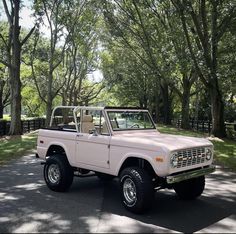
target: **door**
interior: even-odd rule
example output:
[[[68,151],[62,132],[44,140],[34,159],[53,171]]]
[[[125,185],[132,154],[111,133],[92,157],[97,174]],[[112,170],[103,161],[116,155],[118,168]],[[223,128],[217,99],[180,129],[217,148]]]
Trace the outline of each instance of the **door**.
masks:
[[[96,136],[92,134],[82,133],[78,133],[77,135],[76,150],[77,162],[81,164],[85,164],[93,166],[105,168],[109,168],[109,148],[110,136],[102,135],[98,135]]]
[[[85,109],[81,111],[80,127],[80,131],[77,135],[76,140],[76,161],[80,164],[85,164],[84,166],[89,169],[90,168],[85,166],[88,165],[103,168],[109,168],[109,152],[110,134],[109,134],[106,126],[106,122],[104,118],[101,110],[93,110]]]

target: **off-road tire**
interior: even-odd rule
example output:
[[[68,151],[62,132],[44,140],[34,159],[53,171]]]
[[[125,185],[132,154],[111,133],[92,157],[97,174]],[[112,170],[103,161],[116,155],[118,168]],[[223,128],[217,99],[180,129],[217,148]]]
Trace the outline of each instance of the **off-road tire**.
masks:
[[[136,167],[128,167],[130,168],[126,168],[121,172],[120,177],[120,192],[122,203],[126,209],[134,213],[138,214],[143,213],[148,210],[151,206],[154,199],[154,188],[152,183],[151,178],[147,172],[143,169]],[[129,197],[130,193],[126,191],[130,189],[125,188],[127,185],[129,188],[129,183],[133,185],[130,187],[134,187],[135,193],[135,197],[133,201],[129,201],[130,195]],[[132,196],[132,191],[131,193],[131,198]]]
[[[47,159],[45,164],[44,167],[44,178],[47,185],[51,190],[58,192],[64,192],[68,190],[72,184],[74,175],[73,170],[68,161],[66,157],[62,155],[53,155]],[[54,170],[51,168],[54,167],[59,171],[59,178],[54,179],[56,178],[51,179],[52,175],[51,176],[50,170]]]
[[[203,192],[205,187],[205,178],[204,176],[200,176],[189,180],[182,181],[173,185],[173,187],[176,193],[180,199],[185,200],[191,200],[195,199],[200,196]]]

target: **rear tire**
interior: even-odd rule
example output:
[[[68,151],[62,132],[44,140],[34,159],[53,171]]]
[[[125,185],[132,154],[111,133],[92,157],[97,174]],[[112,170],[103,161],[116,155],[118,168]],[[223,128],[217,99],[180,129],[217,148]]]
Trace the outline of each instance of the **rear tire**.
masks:
[[[147,172],[143,169],[136,167],[129,167],[131,168],[126,168],[121,172],[120,179],[120,191],[122,202],[125,208],[131,212],[140,214],[146,211],[151,207],[153,199],[154,199],[154,190],[151,178]]]
[[[46,160],[46,164],[44,166],[44,178],[47,185],[51,190],[58,192],[63,192],[69,189],[73,181],[74,173],[73,175],[73,170],[68,161],[66,157],[62,155],[53,155]]]
[[[182,181],[173,185],[173,187],[176,193],[180,199],[187,200],[191,200],[195,199],[201,195],[204,190],[205,186],[205,178],[204,176],[200,176],[189,180]]]

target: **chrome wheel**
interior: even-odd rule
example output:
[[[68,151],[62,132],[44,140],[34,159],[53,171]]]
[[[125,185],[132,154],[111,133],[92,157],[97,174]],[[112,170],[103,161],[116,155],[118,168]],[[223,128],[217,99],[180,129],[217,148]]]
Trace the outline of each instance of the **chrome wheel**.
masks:
[[[123,184],[123,193],[125,198],[127,202],[131,205],[135,203],[137,199],[136,194],[136,187],[133,181],[129,178],[125,179],[125,180]]]
[[[55,184],[59,183],[61,175],[60,173],[59,166],[56,164],[51,164],[50,166],[49,164],[48,171],[48,179],[49,179],[51,183]]]

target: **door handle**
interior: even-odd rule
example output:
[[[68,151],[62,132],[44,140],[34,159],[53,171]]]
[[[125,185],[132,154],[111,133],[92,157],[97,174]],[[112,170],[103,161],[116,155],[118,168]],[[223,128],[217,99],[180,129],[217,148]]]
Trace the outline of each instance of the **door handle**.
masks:
[[[84,135],[82,134],[77,134],[77,137],[82,137]]]

